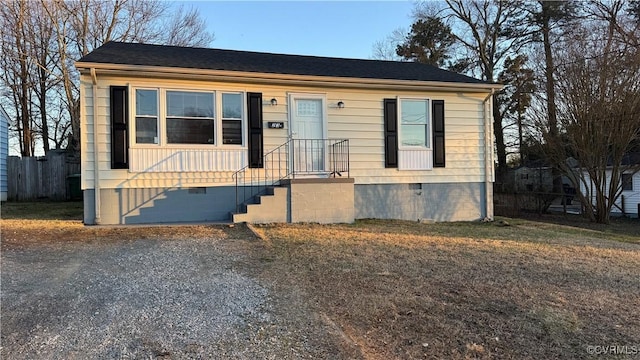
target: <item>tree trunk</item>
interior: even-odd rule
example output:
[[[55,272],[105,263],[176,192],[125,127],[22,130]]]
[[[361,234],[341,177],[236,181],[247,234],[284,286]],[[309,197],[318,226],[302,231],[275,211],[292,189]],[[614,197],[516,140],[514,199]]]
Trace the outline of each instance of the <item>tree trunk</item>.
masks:
[[[19,51],[20,87],[20,119],[22,126],[22,141],[24,145],[22,149],[21,156],[32,156],[32,135],[29,108],[29,89],[28,87],[29,75],[27,59],[27,51],[24,36],[24,24],[25,2],[20,2],[20,15],[17,23],[16,42],[16,47]]]
[[[504,136],[502,124],[502,117],[496,95],[493,95],[493,102],[494,132],[496,144],[496,152],[498,163],[497,180],[500,182],[504,182],[504,175],[506,171],[507,167],[506,154],[506,146],[504,140]]]
[[[39,70],[40,74],[39,84],[40,88],[39,101],[41,120],[42,136],[43,146],[45,155],[49,152],[50,148],[49,135],[49,130],[47,121],[47,108],[46,99],[47,89],[46,78],[47,74],[45,69],[41,67]],[[46,59],[41,59],[43,65],[46,63]]]
[[[558,137],[557,113],[555,101],[554,63],[550,40],[550,24],[549,3],[543,1],[542,6],[542,24],[541,28],[543,35],[543,41],[545,56],[545,76],[546,78],[547,106],[549,133],[548,136],[554,139]],[[552,164],[553,193],[560,193],[563,191],[561,174],[558,168],[557,164]]]
[[[518,98],[518,105],[517,103],[518,109],[517,119],[518,133],[518,138],[520,161],[520,166],[523,166],[525,162],[525,156],[523,153],[523,133],[522,116],[522,112],[520,104],[520,100]]]

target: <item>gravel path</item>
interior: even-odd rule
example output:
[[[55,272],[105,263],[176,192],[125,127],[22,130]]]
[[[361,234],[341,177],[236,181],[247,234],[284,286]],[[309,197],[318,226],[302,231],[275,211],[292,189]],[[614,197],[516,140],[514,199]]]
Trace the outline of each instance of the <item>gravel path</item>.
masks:
[[[286,295],[287,301],[253,278],[247,268],[260,265],[246,254],[251,248],[248,240],[186,239],[182,240],[147,240],[67,243],[55,242],[25,247],[3,248],[1,282],[1,357],[5,359],[142,358],[199,358],[274,359],[339,357],[340,351],[330,335],[331,329],[305,308],[302,302],[290,303],[291,294]]]

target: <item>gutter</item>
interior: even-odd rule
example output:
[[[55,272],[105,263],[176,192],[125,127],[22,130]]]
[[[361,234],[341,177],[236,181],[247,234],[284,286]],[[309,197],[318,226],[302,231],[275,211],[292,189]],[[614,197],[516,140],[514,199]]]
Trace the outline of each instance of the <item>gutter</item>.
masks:
[[[100,200],[99,172],[98,149],[99,140],[98,131],[98,114],[97,83],[97,77],[95,68],[91,68],[90,71],[92,82],[92,94],[93,102],[92,106],[93,110],[93,144],[94,166],[94,194],[95,216],[94,222],[97,226],[101,223]]]
[[[493,113],[493,96],[495,92],[495,89],[491,89],[491,93],[483,100],[484,109],[485,133],[485,220],[488,221],[493,221],[494,217],[493,204],[493,191],[491,182],[493,177],[493,166],[494,162],[493,157],[492,135],[493,131],[492,119]]]
[[[340,77],[251,72],[220,70],[152,66],[117,64],[76,62],[75,65],[78,70],[99,70],[101,74],[143,77],[153,77],[189,79],[201,79],[234,82],[312,86],[333,87],[367,88],[411,90],[441,90],[475,92],[486,92],[502,88],[501,84],[444,82],[432,81],[398,80],[365,78]]]

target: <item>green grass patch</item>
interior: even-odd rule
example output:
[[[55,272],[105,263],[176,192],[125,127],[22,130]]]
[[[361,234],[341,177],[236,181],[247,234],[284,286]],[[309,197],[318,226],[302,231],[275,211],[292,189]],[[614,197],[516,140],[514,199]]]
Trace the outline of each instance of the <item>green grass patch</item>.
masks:
[[[2,202],[1,207],[0,214],[3,219],[43,220],[82,220],[83,214],[83,202],[79,201],[69,202],[49,202],[44,201],[40,202]]]

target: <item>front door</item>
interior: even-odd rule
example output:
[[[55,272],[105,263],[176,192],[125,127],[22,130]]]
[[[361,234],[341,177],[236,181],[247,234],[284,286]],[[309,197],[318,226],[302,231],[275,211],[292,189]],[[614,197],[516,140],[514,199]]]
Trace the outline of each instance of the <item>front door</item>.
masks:
[[[324,103],[323,98],[319,96],[303,95],[291,95],[290,125],[292,141],[292,162],[295,172],[299,174],[319,174],[325,172],[326,146],[324,138]]]

